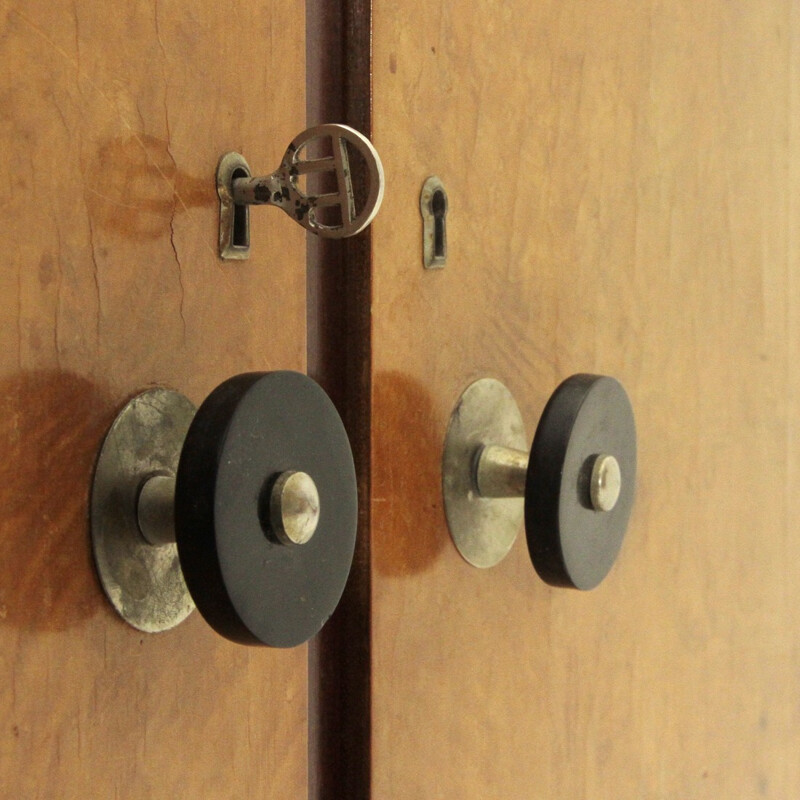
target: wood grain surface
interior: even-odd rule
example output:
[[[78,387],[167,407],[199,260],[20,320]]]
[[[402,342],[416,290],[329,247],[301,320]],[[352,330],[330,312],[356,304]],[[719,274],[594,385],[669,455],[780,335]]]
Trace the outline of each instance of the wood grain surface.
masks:
[[[218,207],[214,179],[218,159],[227,149],[243,152],[254,169],[274,170],[291,138],[304,127],[304,19],[301,6],[264,0],[237,0],[228,4],[130,0],[110,5],[99,0],[7,2],[0,2],[0,137],[4,265],[0,271],[0,439],[5,449],[0,479],[0,796],[12,798],[305,798],[307,779],[307,648],[283,651],[239,647],[220,638],[196,614],[175,631],[148,637],[126,626],[107,604],[95,577],[88,544],[87,501],[95,455],[107,426],[128,397],[151,385],[168,385],[198,402],[223,379],[241,371],[305,367],[305,233],[273,208],[254,211],[251,261],[225,264],[216,257]]]
[[[371,673],[371,796],[380,800],[668,798],[793,797],[800,795],[800,544],[797,515],[799,495],[798,240],[800,185],[798,9],[790,0],[647,3],[609,2],[399,3],[373,3],[373,139],[384,160],[388,194],[373,228],[372,308]],[[638,496],[621,558],[603,585],[591,593],[549,588],[534,575],[522,537],[502,565],[484,572],[466,565],[450,542],[441,502],[440,455],[448,416],[462,389],[477,376],[496,376],[509,386],[523,410],[530,438],[549,394],[564,377],[579,371],[611,374],[625,384],[636,410],[640,453]],[[422,270],[419,191],[430,173],[442,177],[449,196],[447,268],[437,273]]]

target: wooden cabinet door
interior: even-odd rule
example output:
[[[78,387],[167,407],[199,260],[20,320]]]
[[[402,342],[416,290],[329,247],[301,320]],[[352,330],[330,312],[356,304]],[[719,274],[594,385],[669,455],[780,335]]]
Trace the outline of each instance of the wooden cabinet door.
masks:
[[[221,262],[217,256],[218,203],[215,186],[216,163],[224,151],[240,150],[255,169],[273,169],[305,121],[304,18],[302,4],[262,0],[210,2],[2,0],[0,17],[0,127],[3,265],[0,271],[0,440],[4,449],[0,479],[0,794],[18,798],[302,798],[307,788],[307,648],[284,651],[237,646],[215,635],[196,613],[175,631],[144,635],[122,623],[106,601],[94,575],[87,528],[87,504],[94,459],[105,430],[128,397],[152,385],[172,386],[198,403],[222,380],[240,371],[305,368],[305,232],[273,209],[252,214],[252,256],[248,262]]]
[[[796,536],[800,470],[797,276],[800,182],[798,16],[791,0],[752,3],[704,2],[406,2],[373,3],[373,139],[384,160],[388,193],[372,232],[370,535],[360,557],[370,636],[369,735],[365,741],[371,797],[383,799],[796,797],[800,792],[800,537]],[[478,376],[498,377],[521,405],[530,440],[546,400],[561,379],[577,371],[614,375],[626,386],[635,408],[639,442],[638,492],[626,542],[607,581],[590,593],[548,587],[533,572],[522,536],[500,566],[479,571],[462,560],[450,540],[442,509],[440,459],[447,420],[462,389]],[[427,175],[440,175],[448,192],[448,261],[443,271],[423,271],[419,193]]]

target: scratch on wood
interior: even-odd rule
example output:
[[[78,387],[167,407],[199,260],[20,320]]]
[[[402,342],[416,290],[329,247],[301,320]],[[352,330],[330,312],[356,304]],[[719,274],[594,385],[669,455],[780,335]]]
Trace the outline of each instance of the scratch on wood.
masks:
[[[81,72],[80,59],[80,36],[78,10],[77,0],[73,1],[73,12],[75,23],[75,51],[76,55],[75,59],[76,71],[76,79],[78,91],[80,92],[80,76]]]
[[[117,199],[98,191],[92,187],[86,186],[86,192],[95,196],[101,199],[106,203],[122,209],[126,209],[137,212],[143,212],[155,217],[167,220],[171,219],[172,214],[159,214],[158,211],[145,205],[139,204],[125,203]]]
[[[183,210],[188,212],[188,208],[178,193],[175,181],[178,173],[178,166],[171,149],[171,135],[168,100],[169,96],[169,76],[167,66],[167,54],[161,34],[159,20],[159,1],[154,2],[154,20],[156,37],[160,46],[162,57],[162,73],[164,84],[163,106],[166,135],[166,153],[169,158],[173,168],[171,185],[172,195],[172,210],[170,220],[170,243],[174,256],[180,293],[179,309],[182,325],[183,340],[186,341],[186,320],[184,311],[185,289],[183,281],[182,267],[175,241],[175,216],[177,208],[176,201],[181,204]]]
[[[166,52],[160,31],[159,16],[159,7],[160,5],[159,0],[155,0],[154,5],[154,18],[156,35],[162,54],[163,62],[166,63]]]
[[[174,224],[175,218],[173,213],[170,222],[170,241],[174,256],[177,268],[177,275],[180,292],[179,311],[182,323],[183,337],[184,343],[186,340],[186,320],[184,310],[185,289],[183,281],[182,268],[177,248],[175,242],[175,229]]]
[[[59,102],[56,95],[55,90],[51,90],[51,97],[53,105],[56,110],[63,125],[68,134],[72,132],[68,122],[60,103]]]
[[[99,267],[96,255],[94,233],[94,225],[89,207],[85,197],[86,192],[84,190],[84,201],[86,205],[87,218],[91,259],[93,267],[93,277],[95,290],[97,309],[96,335],[99,343],[101,335],[102,301],[99,275]]]

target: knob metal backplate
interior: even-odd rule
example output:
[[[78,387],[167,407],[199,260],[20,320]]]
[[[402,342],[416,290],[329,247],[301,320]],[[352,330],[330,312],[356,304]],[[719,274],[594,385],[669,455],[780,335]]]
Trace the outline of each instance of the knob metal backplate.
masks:
[[[90,517],[94,561],[103,590],[118,613],[135,628],[150,633],[168,630],[183,621],[196,608],[184,580],[175,543],[153,546],[142,536],[138,525],[137,505],[140,491],[147,478],[156,475],[175,475],[183,442],[195,411],[193,404],[181,394],[162,388],[155,388],[136,396],[122,409],[106,435],[97,460],[91,494]]]
[[[462,393],[451,415],[446,435],[442,463],[444,508],[451,535],[459,552],[469,564],[483,568],[494,566],[504,558],[514,544],[522,525],[524,513],[523,497],[487,498],[479,496],[475,486],[475,460],[482,446],[489,443],[518,450],[527,449],[527,439],[521,414],[513,396],[501,382],[489,377],[474,382]]]

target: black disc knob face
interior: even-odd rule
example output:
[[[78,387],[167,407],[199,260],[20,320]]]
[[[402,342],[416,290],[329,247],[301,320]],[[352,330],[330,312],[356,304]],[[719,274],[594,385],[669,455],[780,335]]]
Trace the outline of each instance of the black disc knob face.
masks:
[[[609,572],[618,554],[626,531],[634,500],[636,475],[636,431],[632,407],[624,388],[614,378],[579,374],[566,379],[552,395],[541,417],[533,443],[527,473],[525,511],[526,532],[531,559],[539,575],[550,584],[585,589],[596,587]]]
[[[305,642],[320,629],[338,604],[352,564],[357,522],[356,478],[348,437],[332,402],[316,383],[300,373],[284,372],[242,374],[220,384],[200,407],[187,434],[178,469],[175,493],[176,542],[186,583],[200,612],[213,628],[228,638],[241,643],[289,647]],[[309,475],[318,496],[318,518],[312,535],[296,543],[270,529],[270,503],[277,480],[292,473]]]

